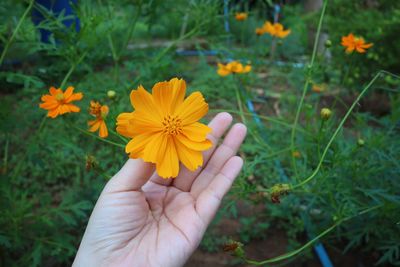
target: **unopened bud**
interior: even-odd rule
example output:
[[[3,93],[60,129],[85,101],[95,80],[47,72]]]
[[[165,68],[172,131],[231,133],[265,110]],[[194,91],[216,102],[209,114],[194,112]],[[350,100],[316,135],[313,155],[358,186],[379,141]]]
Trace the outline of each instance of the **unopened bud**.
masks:
[[[330,48],[332,45],[332,41],[328,39],[325,41],[325,46],[326,48]]]
[[[108,92],[107,90],[107,95],[110,99],[114,99],[116,95],[116,92],[113,90],[109,90]]]
[[[279,204],[280,202],[280,197],[289,193],[290,189],[290,185],[288,184],[275,184],[271,189],[271,199],[272,203]]]
[[[360,146],[364,146],[365,145],[365,141],[363,139],[359,138],[357,141],[357,144]]]
[[[234,255],[238,257],[244,257],[244,255],[243,244],[237,241],[231,240],[223,246],[223,250],[226,252],[230,252]]]
[[[331,116],[332,115],[332,111],[328,108],[322,108],[320,113],[321,119],[326,120],[328,120]]]

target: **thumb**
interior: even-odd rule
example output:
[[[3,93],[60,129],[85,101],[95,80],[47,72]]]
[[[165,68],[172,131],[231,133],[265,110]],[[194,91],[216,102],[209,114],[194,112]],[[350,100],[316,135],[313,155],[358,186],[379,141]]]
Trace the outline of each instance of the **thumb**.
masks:
[[[155,168],[155,164],[145,162],[140,159],[129,159],[117,174],[114,175],[107,184],[104,190],[106,192],[132,191],[140,190],[140,189],[149,179],[154,172]]]

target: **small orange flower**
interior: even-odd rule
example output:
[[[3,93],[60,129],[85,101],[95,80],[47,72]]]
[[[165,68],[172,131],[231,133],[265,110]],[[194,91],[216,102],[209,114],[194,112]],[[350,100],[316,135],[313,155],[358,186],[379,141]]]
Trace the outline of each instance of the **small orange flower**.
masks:
[[[373,46],[373,43],[366,43],[364,39],[361,37],[356,37],[351,33],[346,36],[343,36],[341,41],[341,45],[347,48],[345,49],[346,53],[352,53],[354,50],[359,53],[366,53],[366,49],[367,49]]]
[[[240,62],[236,61],[232,61],[225,65],[220,63],[218,63],[218,68],[217,73],[221,76],[226,76],[233,73],[241,74],[250,72],[251,70],[251,65],[242,65]]]
[[[117,119],[117,132],[122,135],[127,137],[132,138],[126,146],[125,150],[131,158],[140,158],[147,162],[155,163],[158,175],[163,178],[173,178],[178,175],[180,167],[179,161],[187,168],[192,171],[203,165],[203,158],[202,151],[208,150],[212,146],[212,142],[206,138],[211,131],[210,127],[198,122],[208,111],[208,105],[200,92],[194,92],[185,99],[186,89],[186,85],[185,80],[174,78],[169,81],[160,82],[155,84],[152,89],[152,95],[141,86],[131,92],[130,97],[131,103],[134,109],[133,112],[120,114]]]
[[[244,12],[239,12],[241,13],[236,13],[235,15],[235,19],[239,21],[243,21],[247,19],[248,15],[248,14]]]
[[[62,115],[66,113],[75,112],[79,112],[80,108],[73,104],[70,104],[74,101],[80,100],[84,97],[82,93],[73,93],[74,87],[70,86],[64,92],[59,88],[58,90],[54,87],[50,87],[49,92],[50,94],[43,95],[41,98],[42,103],[38,106],[43,109],[48,110],[47,116],[55,119],[58,115]]]
[[[291,30],[290,29],[284,30],[284,28],[282,24],[278,23],[273,23],[273,24],[268,21],[266,22],[265,22],[262,28],[257,28],[256,31],[257,34],[257,30],[260,34],[267,33],[274,37],[283,38],[287,37],[291,32]]]
[[[300,158],[301,157],[301,153],[298,151],[296,150],[292,152],[292,156],[295,158]]]
[[[255,32],[257,36],[258,35],[259,36],[265,34],[265,31],[263,27],[259,27],[261,28],[256,28]]]
[[[327,87],[327,85],[325,84],[313,84],[311,90],[316,93],[321,93],[325,91],[326,91]]]
[[[107,105],[101,105],[99,102],[95,101],[91,101],[90,104],[90,108],[89,113],[95,117],[95,119],[93,120],[88,121],[88,125],[91,126],[89,129],[90,132],[94,132],[98,130],[99,130],[99,136],[105,139],[108,135],[107,124],[106,126],[105,119],[109,113],[109,109]]]

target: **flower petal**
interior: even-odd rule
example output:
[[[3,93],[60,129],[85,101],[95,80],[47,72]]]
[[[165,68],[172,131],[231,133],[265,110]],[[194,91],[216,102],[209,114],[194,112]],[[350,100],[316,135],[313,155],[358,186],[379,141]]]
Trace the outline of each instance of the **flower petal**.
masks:
[[[187,98],[184,101],[177,109],[175,113],[177,115],[181,118],[183,127],[184,126],[193,123],[197,121],[203,117],[208,111],[208,105],[205,101],[201,93],[199,92],[194,92]]]
[[[47,109],[48,110],[57,108],[59,105],[60,104],[56,101],[55,100],[51,101],[47,101],[43,103],[40,103],[39,107],[43,109]]]
[[[72,96],[74,89],[74,87],[71,86],[67,87],[67,88],[64,93],[64,98],[67,99]]]
[[[145,114],[153,114],[161,121],[162,117],[162,113],[161,113],[159,108],[155,103],[152,95],[149,93],[140,85],[137,90],[132,90],[130,97],[131,103],[135,110],[135,111],[139,111]]]
[[[152,93],[154,100],[155,104],[161,108],[163,114],[173,114],[176,108],[177,107],[182,104],[186,93],[186,84],[184,80],[180,79],[174,78],[167,82],[167,81],[156,83],[152,89]]]
[[[204,141],[206,138],[207,134],[209,134],[212,130],[211,128],[201,123],[195,122],[195,123],[187,125],[183,127],[182,126],[183,133],[185,136],[191,140],[199,142]]]
[[[82,99],[83,98],[83,94],[81,93],[75,93],[73,94],[67,98],[65,98],[65,103],[69,103],[73,101],[77,101]]]
[[[133,139],[129,141],[125,148],[126,153],[129,153],[131,158],[138,158],[143,157],[144,150],[147,144],[152,140],[150,135],[140,135],[133,138]]]
[[[162,157],[158,156],[164,154],[166,149],[168,137],[161,133],[155,133],[157,134],[153,134],[150,138],[150,141],[146,146],[144,150],[144,154],[143,159],[145,162],[150,162],[155,163],[159,162]]]
[[[56,96],[56,95],[61,93],[61,94],[63,93],[61,89],[56,89],[56,88],[52,86],[53,87],[50,87],[49,91],[51,95],[52,96]]]
[[[108,135],[108,130],[106,124],[104,120],[101,120],[100,125],[99,136],[103,138],[106,138]]]
[[[152,133],[160,131],[162,131],[163,127],[161,121],[159,121],[154,117],[154,113],[145,113],[138,111],[136,111],[132,113],[132,120],[130,123],[130,130],[135,134]]]
[[[102,124],[97,120],[92,120],[94,121],[89,121],[88,124],[92,126],[89,129],[90,132],[95,132],[100,128],[100,124]]]
[[[179,137],[174,139],[176,140],[176,141],[181,143],[190,149],[197,151],[204,151],[212,147],[212,143],[211,141],[207,139],[203,141],[199,142],[193,141],[189,139],[184,135],[179,135]]]
[[[133,112],[129,113],[122,113],[118,115],[116,125],[117,123],[117,126],[116,131],[120,134],[127,137],[133,138],[135,135],[131,129],[130,125],[131,127],[130,121],[133,117]]]
[[[52,118],[56,118],[59,114],[59,107],[55,108],[57,109],[49,110],[47,116]]]
[[[175,140],[176,149],[178,154],[179,160],[183,163],[185,167],[191,171],[195,170],[203,164],[203,159],[202,152],[190,149],[177,140]]]
[[[166,144],[165,151],[162,155],[162,159],[158,162],[157,161],[156,167],[157,173],[160,177],[165,178],[174,178],[178,176],[179,170],[179,163],[177,151],[175,146],[174,139],[170,137],[168,138],[163,138],[166,139]]]
[[[80,108],[78,106],[71,104],[66,104],[66,107],[67,105],[71,113],[72,112],[80,112]]]

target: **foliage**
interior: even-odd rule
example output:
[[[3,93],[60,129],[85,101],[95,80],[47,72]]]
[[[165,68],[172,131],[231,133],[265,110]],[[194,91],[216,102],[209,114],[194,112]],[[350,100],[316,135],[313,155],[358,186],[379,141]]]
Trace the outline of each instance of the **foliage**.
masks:
[[[333,44],[328,50],[333,55],[329,61],[319,52],[312,70],[307,68],[311,52],[307,43],[307,25],[316,25],[319,13],[303,15],[301,4],[284,6],[282,23],[293,32],[278,43],[275,53],[271,46],[272,38],[268,36],[256,37],[253,30],[267,20],[272,20],[271,1],[261,1],[254,6],[231,5],[229,14],[230,32],[225,32],[223,5],[217,1],[129,1],[113,2],[84,0],[75,9],[81,21],[81,30],[77,32],[66,28],[62,23],[66,18],[63,14],[57,15],[42,9],[47,18],[36,27],[29,18],[23,21],[0,66],[0,145],[1,149],[0,190],[0,266],[68,266],[72,261],[94,204],[105,183],[120,167],[126,158],[123,149],[95,138],[86,132],[89,102],[93,99],[110,106],[108,128],[114,129],[116,115],[130,109],[126,100],[131,90],[141,84],[146,88],[158,81],[176,76],[185,78],[191,90],[201,90],[211,107],[210,116],[223,109],[231,112],[237,121],[244,121],[249,128],[249,135],[240,153],[245,160],[245,166],[224,206],[203,242],[202,247],[215,252],[231,237],[215,232],[222,217],[238,221],[240,226],[235,237],[246,245],[256,238],[268,238],[265,233],[277,227],[285,230],[289,239],[288,251],[294,250],[333,225],[339,224],[320,241],[344,252],[361,247],[366,255],[376,254],[373,264],[399,264],[400,223],[399,140],[400,102],[398,77],[384,74],[374,83],[331,144],[316,176],[308,182],[298,187],[316,168],[326,146],[355,97],[354,93],[361,90],[379,69],[399,72],[399,51],[397,31],[400,21],[399,4],[395,1],[378,1],[375,6],[369,6],[370,1],[331,0],[323,26]],[[48,87],[72,85],[84,95],[80,113],[54,119],[45,118],[45,112],[39,109],[40,95],[47,93]],[[0,47],[2,51],[27,7],[27,3],[7,0],[0,3]],[[352,65],[340,44],[340,38],[350,32],[361,35],[375,44],[367,54],[351,55]],[[238,76],[219,77],[216,62],[227,63],[230,59],[252,64],[252,72]],[[296,131],[295,148],[301,155],[293,158],[290,137],[301,93],[301,84],[309,81]],[[271,204],[271,189],[277,184],[290,184],[293,188],[288,195],[279,195],[279,204]],[[174,52],[178,49],[216,50],[216,56],[183,57]],[[235,203],[243,201],[262,209],[256,214],[241,216]],[[41,43],[38,28],[54,32],[50,43]],[[319,116],[322,107],[329,107],[334,115],[324,122]],[[249,11],[249,18],[245,21],[235,21],[233,14],[237,11]],[[323,84],[328,89],[320,94],[310,87]],[[124,141],[112,134],[107,140],[119,144]],[[261,123],[257,123],[248,103],[252,103]],[[117,92],[114,98],[107,97],[108,89]]]

